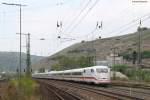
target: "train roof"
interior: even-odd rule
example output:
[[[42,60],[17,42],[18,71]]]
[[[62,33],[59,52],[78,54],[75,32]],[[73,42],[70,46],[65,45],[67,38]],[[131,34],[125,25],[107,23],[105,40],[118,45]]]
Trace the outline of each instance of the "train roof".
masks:
[[[82,72],[86,69],[90,69],[103,68],[110,68],[107,66],[93,66],[84,68],[73,69],[61,71],[53,71],[42,73],[35,73],[31,75],[41,74],[39,75],[46,74],[55,74],[64,73],[68,73],[72,72],[70,73],[75,72]]]
[[[93,66],[91,67],[86,67],[89,68],[108,68],[108,66]]]
[[[83,72],[83,69],[71,69],[73,70],[68,70],[64,71],[64,73],[75,72]]]
[[[93,67],[89,67],[83,68],[73,69],[61,71],[53,71],[49,72],[52,74],[59,73],[64,73],[77,72],[83,72],[84,69],[90,69],[94,68],[92,69],[99,68],[108,68],[108,66],[91,66]]]
[[[49,73],[53,74],[57,73],[61,73],[65,71],[50,71]]]
[[[45,74],[49,74],[46,72],[43,73],[41,72],[37,73],[33,73],[32,75],[41,74],[39,75]]]
[[[92,66],[90,67],[81,68],[75,69],[70,69],[73,70],[81,70],[94,68],[108,68],[108,66]]]

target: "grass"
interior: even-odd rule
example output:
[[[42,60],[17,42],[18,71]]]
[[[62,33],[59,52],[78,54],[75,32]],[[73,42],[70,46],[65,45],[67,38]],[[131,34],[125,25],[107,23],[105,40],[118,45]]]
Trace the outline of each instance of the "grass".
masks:
[[[142,82],[150,83],[150,70],[146,69],[140,69],[128,67],[127,65],[117,65],[113,67],[113,70],[118,71],[126,75],[129,79],[129,80],[133,81],[137,81]]]
[[[37,99],[36,94],[36,90],[38,89],[38,85],[35,81],[28,77],[23,76],[20,80],[16,79],[10,80],[8,83],[8,85],[5,90],[5,100],[38,100],[40,99]],[[32,99],[35,98],[36,98],[36,99]]]

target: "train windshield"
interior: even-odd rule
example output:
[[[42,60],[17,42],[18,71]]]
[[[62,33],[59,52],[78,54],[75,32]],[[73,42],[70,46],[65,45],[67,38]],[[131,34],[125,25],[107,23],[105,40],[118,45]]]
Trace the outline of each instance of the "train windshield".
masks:
[[[96,73],[108,73],[108,69],[104,68],[100,68],[102,69],[99,68],[95,70],[98,72]]]

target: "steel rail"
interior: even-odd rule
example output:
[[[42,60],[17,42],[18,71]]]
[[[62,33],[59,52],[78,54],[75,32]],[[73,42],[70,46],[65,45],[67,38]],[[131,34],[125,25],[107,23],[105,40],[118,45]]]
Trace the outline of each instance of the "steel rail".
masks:
[[[70,100],[83,100],[83,99],[73,94],[63,90],[59,88],[55,85],[54,84],[50,84],[50,83],[46,81],[40,81],[42,80],[38,81],[39,82],[48,86],[49,87],[47,87],[49,91],[53,92],[59,99],[60,100],[68,100],[64,98],[68,97],[66,98],[73,98]],[[57,90],[59,91],[56,91]]]
[[[103,95],[109,97],[116,99],[127,100],[127,99],[134,100],[145,100],[142,98],[140,98],[128,95],[114,92],[110,91],[110,90],[96,89],[92,87],[87,86],[79,84],[71,83],[66,82],[65,85],[79,89],[80,89],[92,92]],[[56,82],[55,84],[56,80],[55,79],[55,82],[52,84],[56,85]]]

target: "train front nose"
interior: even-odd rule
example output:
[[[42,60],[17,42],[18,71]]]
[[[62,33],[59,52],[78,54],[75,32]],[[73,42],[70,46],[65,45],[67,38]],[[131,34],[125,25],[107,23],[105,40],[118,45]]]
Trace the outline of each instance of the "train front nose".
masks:
[[[97,82],[99,82],[100,84],[103,83],[101,84],[105,83],[103,84],[108,83],[110,83],[110,69],[109,68],[105,66],[100,66],[102,67],[96,68],[96,74]]]
[[[110,80],[110,76],[107,74],[101,74],[103,75],[99,75],[98,79],[101,81],[109,81]]]

